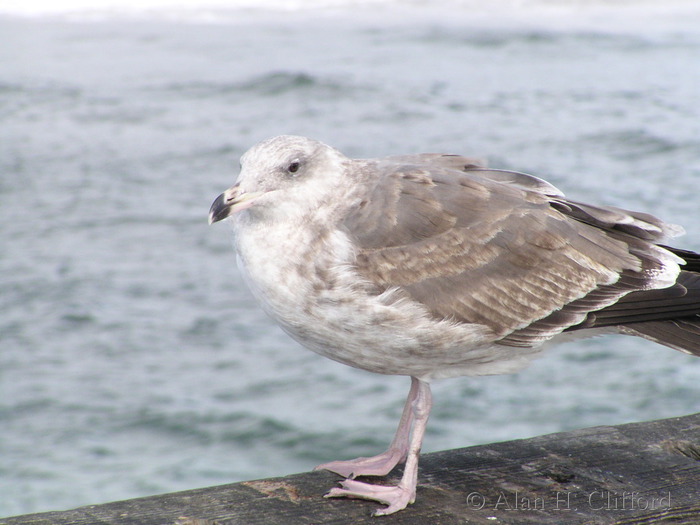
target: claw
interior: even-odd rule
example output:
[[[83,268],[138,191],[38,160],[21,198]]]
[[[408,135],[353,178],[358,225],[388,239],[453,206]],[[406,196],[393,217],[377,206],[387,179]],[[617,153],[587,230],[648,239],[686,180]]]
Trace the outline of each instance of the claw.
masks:
[[[332,488],[324,497],[328,498],[337,497],[357,498],[370,500],[387,505],[387,507],[375,511],[373,515],[378,516],[392,514],[405,508],[415,501],[415,486],[411,487],[404,487],[401,483],[396,486],[389,486],[370,484],[350,479],[340,482],[342,488]]]

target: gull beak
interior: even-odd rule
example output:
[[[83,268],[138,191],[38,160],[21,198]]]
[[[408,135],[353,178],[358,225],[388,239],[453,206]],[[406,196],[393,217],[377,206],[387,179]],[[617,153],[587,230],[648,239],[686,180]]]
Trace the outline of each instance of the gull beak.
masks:
[[[255,200],[265,192],[245,192],[236,184],[217,197],[211,206],[209,213],[209,225],[222,220],[237,212],[252,206]]]

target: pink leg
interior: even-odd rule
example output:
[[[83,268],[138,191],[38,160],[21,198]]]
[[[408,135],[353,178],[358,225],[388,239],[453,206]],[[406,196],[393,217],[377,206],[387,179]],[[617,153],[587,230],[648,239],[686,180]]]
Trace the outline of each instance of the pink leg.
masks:
[[[415,501],[418,469],[418,463],[421,446],[432,404],[432,396],[428,383],[412,378],[412,385],[408,400],[414,397],[411,408],[412,415],[409,419],[414,419],[414,426],[408,449],[405,468],[402,478],[397,486],[387,486],[364,483],[353,479],[347,479],[341,483],[341,488],[333,488],[325,497],[343,497],[367,499],[387,504],[386,508],[377,510],[374,515],[388,515],[403,509]]]
[[[329,462],[317,466],[314,470],[329,470],[351,479],[360,476],[385,476],[399,463],[406,459],[409,447],[410,432],[413,421],[413,405],[418,395],[418,379],[412,378],[411,387],[405,404],[397,431],[388,449],[379,455],[371,457],[362,457],[351,460]]]

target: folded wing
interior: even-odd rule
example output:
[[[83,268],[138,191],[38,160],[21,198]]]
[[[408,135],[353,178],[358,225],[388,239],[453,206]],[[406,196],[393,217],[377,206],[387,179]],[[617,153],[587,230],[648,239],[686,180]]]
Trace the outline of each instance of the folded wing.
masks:
[[[700,288],[700,280],[679,275],[679,264],[684,260],[658,243],[683,231],[650,215],[609,207],[592,206],[567,199],[557,188],[542,180],[522,173],[485,169],[477,160],[463,157],[432,154],[389,158],[366,167],[368,172],[379,171],[382,175],[372,181],[369,192],[344,223],[345,230],[360,247],[356,261],[357,271],[381,291],[396,287],[421,304],[436,318],[487,325],[496,335],[497,344],[530,347],[567,330],[614,326],[677,348],[700,343],[700,329],[689,343],[666,343],[649,322],[666,323],[681,316],[684,322],[695,323],[700,307],[695,299],[674,302],[682,290]],[[669,309],[660,317],[643,318],[626,313],[646,302],[652,311],[660,308],[660,299],[673,304],[673,314]]]

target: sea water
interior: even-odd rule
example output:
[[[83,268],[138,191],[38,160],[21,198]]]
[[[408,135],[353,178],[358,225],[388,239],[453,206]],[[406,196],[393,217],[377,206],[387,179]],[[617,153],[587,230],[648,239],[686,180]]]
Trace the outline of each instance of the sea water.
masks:
[[[382,452],[393,435],[409,385],[408,378],[376,376],[323,359],[295,344],[261,313],[240,278],[226,225],[206,226],[209,204],[236,178],[239,155],[257,141],[281,133],[308,134],[358,158],[416,152],[448,152],[487,157],[492,166],[529,172],[551,181],[574,199],[647,211],[688,228],[675,245],[700,251],[700,11],[690,2],[627,2],[616,7],[562,0],[553,2],[411,2],[211,2],[202,7],[197,3],[75,2],[58,6],[26,1],[21,8],[0,2],[0,289],[0,516],[50,510],[308,470],[319,462]],[[575,342],[552,350],[522,373],[512,376],[452,379],[434,384],[435,405],[425,442],[425,452],[584,427],[683,415],[700,409],[700,360],[636,338],[614,336]]]

